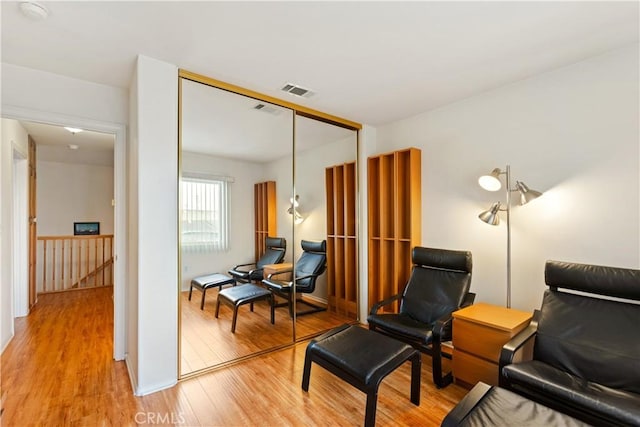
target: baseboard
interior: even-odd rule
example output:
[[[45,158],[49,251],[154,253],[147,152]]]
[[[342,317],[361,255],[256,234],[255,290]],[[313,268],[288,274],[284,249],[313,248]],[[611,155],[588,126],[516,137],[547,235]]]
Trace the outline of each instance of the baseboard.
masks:
[[[171,381],[171,382],[142,389],[138,389],[135,393],[136,396],[144,396],[150,394],[170,388],[176,385],[177,384],[177,380],[176,380]]]
[[[125,355],[124,359],[127,369],[128,374],[133,392],[134,395],[138,395],[137,392],[137,386],[136,377],[132,371],[131,366],[129,362],[128,353],[125,353]]]
[[[13,332],[5,344],[3,345],[1,350],[0,353],[1,354],[5,351],[8,346],[13,339],[15,335]]]
[[[128,357],[128,352],[125,356],[125,361],[127,368],[128,373],[134,396],[143,396],[157,392],[166,389],[173,387],[177,384],[177,379],[171,381],[167,383],[156,385],[150,387],[140,388],[137,383],[136,377],[133,372],[131,368]]]
[[[328,305],[328,301],[324,298],[320,298],[316,296],[308,294],[303,294],[301,299],[308,300],[314,303],[326,306]]]

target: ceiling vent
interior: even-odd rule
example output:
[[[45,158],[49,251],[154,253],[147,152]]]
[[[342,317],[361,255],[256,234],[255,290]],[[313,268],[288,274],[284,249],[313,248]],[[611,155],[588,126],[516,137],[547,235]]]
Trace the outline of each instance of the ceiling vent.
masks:
[[[278,115],[281,111],[281,110],[270,105],[262,103],[258,103],[252,108],[256,110],[257,110],[274,115]]]
[[[298,96],[308,98],[314,95],[314,92],[313,92],[309,89],[304,88],[300,86],[289,83],[286,84],[280,89],[288,93]]]

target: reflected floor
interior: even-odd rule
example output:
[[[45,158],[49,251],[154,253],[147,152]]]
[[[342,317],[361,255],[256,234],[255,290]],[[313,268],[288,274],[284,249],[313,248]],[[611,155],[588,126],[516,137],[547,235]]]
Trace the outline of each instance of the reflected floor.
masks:
[[[188,300],[189,291],[181,292],[181,374],[183,375],[204,369],[261,351],[288,344],[292,342],[292,323],[286,307],[275,308],[275,325],[270,324],[270,310],[268,301],[259,301],[254,304],[254,312],[250,311],[249,303],[239,308],[235,334],[231,334],[231,326],[233,310],[229,305],[221,304],[218,319],[214,317],[218,288],[207,290],[204,310],[200,310],[201,294],[198,290],[194,289],[191,301]],[[299,339],[313,335],[353,320],[347,317],[327,311],[297,317],[296,335]],[[298,309],[304,310],[309,308],[302,304]]]

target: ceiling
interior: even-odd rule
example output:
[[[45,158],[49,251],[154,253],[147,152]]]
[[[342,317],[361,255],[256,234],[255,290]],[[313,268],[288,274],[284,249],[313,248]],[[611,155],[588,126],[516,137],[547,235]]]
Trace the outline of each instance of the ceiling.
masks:
[[[63,127],[40,123],[25,121],[20,121],[23,127],[36,143],[37,147],[37,160],[42,161],[49,161],[63,163],[77,163],[94,165],[113,166],[114,162],[115,135],[85,130],[72,133]],[[71,146],[77,147],[72,150]]]
[[[51,12],[46,20],[33,21],[20,14],[17,3],[2,1],[2,61],[94,82],[127,88],[132,76],[136,54],[143,54],[186,69],[352,120],[376,126],[414,115],[527,77],[570,64],[601,53],[638,42],[638,2],[535,2],[448,2],[141,2],[41,2]],[[296,98],[279,90],[288,81],[315,91],[311,98]]]

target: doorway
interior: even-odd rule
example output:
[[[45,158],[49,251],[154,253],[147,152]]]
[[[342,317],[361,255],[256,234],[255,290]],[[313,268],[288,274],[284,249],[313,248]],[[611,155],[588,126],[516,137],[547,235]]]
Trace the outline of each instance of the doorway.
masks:
[[[60,127],[67,126],[95,132],[112,134],[113,140],[113,196],[112,200],[113,216],[113,233],[115,237],[113,241],[113,271],[114,329],[113,356],[115,360],[123,360],[125,356],[125,291],[124,287],[126,274],[126,246],[127,242],[126,229],[126,131],[125,125],[105,122],[41,111],[12,107],[8,107],[3,110],[3,117],[20,121],[32,122]]]

